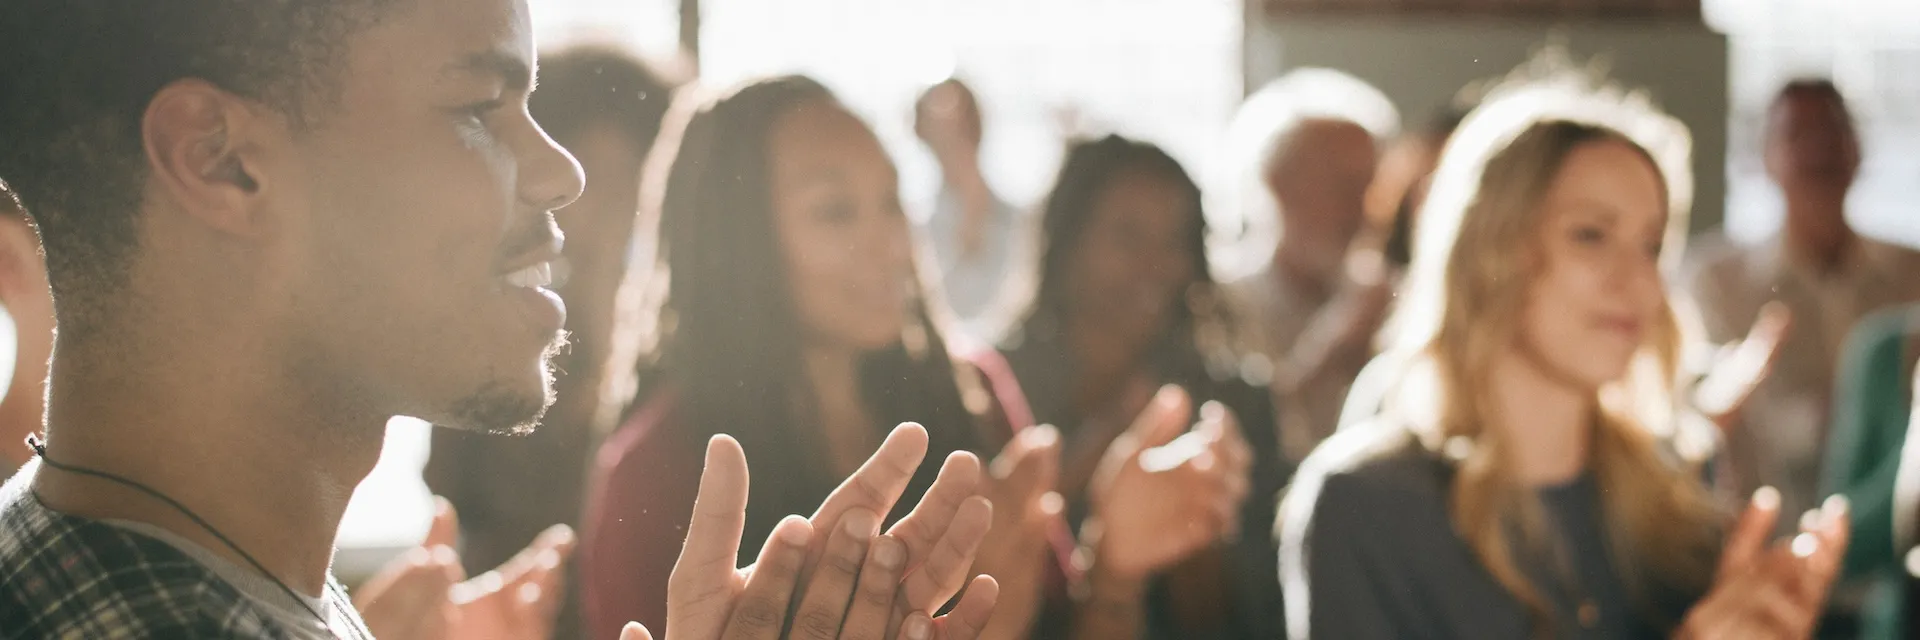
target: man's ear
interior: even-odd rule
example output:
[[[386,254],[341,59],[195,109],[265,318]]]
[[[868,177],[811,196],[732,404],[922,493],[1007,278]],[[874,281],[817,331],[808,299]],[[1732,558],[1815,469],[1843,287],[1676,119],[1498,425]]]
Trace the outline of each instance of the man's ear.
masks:
[[[250,137],[261,133],[265,124],[253,102],[224,90],[204,80],[187,79],[164,86],[149,103],[142,121],[142,137],[152,180],[186,214],[229,233],[252,236],[262,224],[256,215],[263,181],[255,163],[256,141]]]

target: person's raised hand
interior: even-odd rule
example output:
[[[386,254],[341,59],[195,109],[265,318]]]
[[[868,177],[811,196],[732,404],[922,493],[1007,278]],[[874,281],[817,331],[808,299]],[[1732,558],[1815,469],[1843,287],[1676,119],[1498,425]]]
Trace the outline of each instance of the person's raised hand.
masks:
[[[532,543],[498,568],[453,586],[448,594],[453,614],[447,637],[462,640],[537,640],[551,637],[556,617],[564,597],[564,562],[577,543],[572,530],[564,525],[556,525],[538,535]]]
[[[1847,509],[1844,499],[1830,499],[1826,505],[1802,517],[1802,533],[1786,541],[1770,542],[1771,532],[1779,515],[1779,493],[1765,487],[1757,493],[1730,533],[1711,590],[1687,615],[1674,637],[1683,640],[1759,639],[1800,640],[1811,637],[1832,584],[1839,571],[1849,535]]]
[[[1163,388],[1129,428],[1110,447],[1092,486],[1094,532],[1083,532],[1095,550],[1096,567],[1110,575],[1144,578],[1217,541],[1233,529],[1240,502],[1246,496],[1251,456],[1230,412],[1216,406],[1208,409],[1198,429],[1187,430],[1192,401],[1184,390],[1171,386]]]
[[[1790,310],[1783,303],[1771,302],[1764,306],[1746,338],[1718,361],[1695,388],[1694,399],[1696,408],[1724,432],[1734,428],[1738,423],[1743,409],[1755,390],[1771,372],[1792,321]]]
[[[904,425],[894,431],[876,453],[825,501],[812,519],[788,518],[777,526],[754,566],[734,569],[744,522],[749,480],[744,452],[730,437],[712,438],[687,540],[669,582],[668,640],[690,640],[831,637],[826,630],[837,626],[838,638],[880,640],[901,635],[916,640],[917,620],[929,623],[923,630],[969,640],[990,617],[998,590],[990,578],[979,577],[952,612],[937,619],[927,618],[959,590],[992,518],[990,503],[976,494],[980,472],[978,460],[962,452],[950,457],[916,509],[884,535],[876,537],[880,516],[890,510],[926,451],[926,432],[916,425]],[[644,637],[645,631],[632,624],[622,636]],[[851,557],[865,555],[857,571]]]
[[[426,541],[385,565],[353,593],[354,606],[360,613],[367,627],[376,637],[393,640],[438,640],[446,637],[453,615],[449,594],[453,586],[461,581],[464,573],[452,544],[457,536],[457,526],[451,507],[442,499],[436,499],[436,511]]]
[[[1002,597],[991,627],[983,632],[983,638],[1025,638],[1040,610],[1051,554],[1050,536],[1056,531],[1067,531],[1061,516],[1064,501],[1057,492],[1062,444],[1057,429],[1047,424],[1019,430],[989,465],[986,494],[994,505],[992,526],[980,548],[972,573],[992,575],[998,583]]]
[[[502,566],[469,581],[454,550],[458,534],[457,514],[446,500],[437,498],[434,518],[424,542],[378,572],[356,594],[356,604],[368,626],[378,637],[408,640],[437,640],[448,638],[487,640],[537,639],[550,637],[561,596],[561,565],[574,546],[573,533],[560,524],[541,534],[531,545]]]

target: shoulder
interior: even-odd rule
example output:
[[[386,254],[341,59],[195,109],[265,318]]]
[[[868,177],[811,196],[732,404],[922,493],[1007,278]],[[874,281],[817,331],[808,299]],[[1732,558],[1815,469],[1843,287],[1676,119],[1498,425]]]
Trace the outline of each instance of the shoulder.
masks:
[[[1897,276],[1905,276],[1920,266],[1920,251],[1907,245],[1863,236],[1861,239],[1864,252],[1882,265],[1887,271]]]
[[[0,628],[27,637],[116,637],[139,638],[188,637],[284,637],[284,633],[237,591],[199,563],[165,543],[100,522],[60,514],[41,506],[23,487],[10,483],[0,504],[0,566],[6,567],[6,577],[0,580]]]
[[[1282,528],[1304,535],[1308,528],[1371,528],[1388,520],[1403,522],[1410,518],[1425,520],[1440,519],[1440,531],[1452,531],[1445,523],[1446,492],[1450,471],[1446,464],[1427,451],[1405,428],[1382,422],[1370,422],[1340,431],[1321,445],[1302,464],[1282,507]]]

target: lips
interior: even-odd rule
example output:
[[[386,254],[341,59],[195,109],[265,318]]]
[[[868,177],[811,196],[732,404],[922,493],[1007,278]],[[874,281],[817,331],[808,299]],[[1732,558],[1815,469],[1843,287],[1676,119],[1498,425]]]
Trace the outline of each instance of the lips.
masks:
[[[565,304],[559,296],[547,287],[552,282],[552,262],[540,262],[511,272],[500,278],[500,284],[527,325],[546,340],[565,327],[566,313]]]
[[[510,253],[515,258],[503,262],[500,274],[496,278],[496,284],[502,292],[508,296],[524,321],[543,340],[549,340],[565,327],[566,311],[564,303],[558,295],[550,289],[554,279],[554,263],[560,259],[564,240],[550,218],[524,241],[516,244],[521,250]]]

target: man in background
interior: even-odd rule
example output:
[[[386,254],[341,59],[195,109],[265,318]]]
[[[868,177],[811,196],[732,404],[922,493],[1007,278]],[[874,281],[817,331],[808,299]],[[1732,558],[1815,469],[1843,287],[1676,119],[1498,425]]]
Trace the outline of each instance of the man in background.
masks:
[[[933,209],[921,228],[935,258],[946,303],[967,333],[977,338],[987,338],[1012,276],[1017,271],[1028,248],[1029,225],[1015,208],[998,198],[984,177],[980,156],[983,134],[983,118],[975,93],[960,80],[951,78],[927,88],[915,105],[915,133],[933,153],[941,172],[941,186]]]
[[[1299,460],[1335,430],[1347,388],[1372,354],[1372,340],[1384,320],[1393,291],[1375,252],[1372,261],[1352,260],[1355,242],[1365,228],[1367,195],[1375,174],[1381,146],[1397,132],[1400,117],[1390,101],[1374,87],[1351,75],[1328,69],[1298,69],[1262,88],[1245,102],[1233,130],[1256,142],[1253,173],[1264,189],[1265,203],[1277,216],[1281,239],[1261,270],[1225,284],[1225,292],[1239,314],[1242,346],[1266,358],[1283,412],[1282,448],[1290,459]]]
[[[1861,165],[1861,142],[1841,92],[1828,80],[1805,80],[1789,83],[1776,95],[1767,115],[1763,152],[1767,173],[1779,187],[1785,203],[1785,222],[1779,234],[1753,246],[1734,246],[1723,240],[1702,243],[1684,282],[1697,303],[1710,340],[1723,343],[1737,340],[1759,318],[1763,305],[1776,300],[1787,308],[1793,324],[1779,347],[1776,362],[1728,432],[1725,456],[1732,495],[1746,495],[1761,486],[1774,486],[1782,493],[1782,513],[1795,513],[1816,506],[1835,380],[1844,341],[1859,319],[1878,309],[1920,299],[1920,252],[1859,235],[1846,219],[1846,199]],[[1795,523],[1781,522],[1781,532],[1789,532]]]

